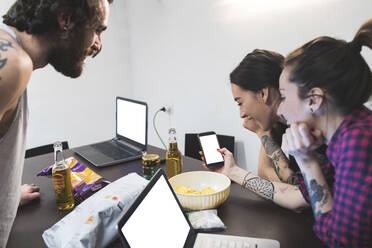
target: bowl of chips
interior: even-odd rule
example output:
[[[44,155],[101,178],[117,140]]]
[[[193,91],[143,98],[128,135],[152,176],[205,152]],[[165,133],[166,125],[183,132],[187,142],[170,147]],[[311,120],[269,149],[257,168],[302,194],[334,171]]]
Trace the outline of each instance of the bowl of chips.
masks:
[[[216,208],[224,202],[228,197],[230,192],[230,188],[231,182],[229,178],[222,174],[214,172],[204,171],[193,171],[191,172],[186,172],[175,176],[169,179],[169,181],[179,200],[183,208],[191,210],[198,210]]]

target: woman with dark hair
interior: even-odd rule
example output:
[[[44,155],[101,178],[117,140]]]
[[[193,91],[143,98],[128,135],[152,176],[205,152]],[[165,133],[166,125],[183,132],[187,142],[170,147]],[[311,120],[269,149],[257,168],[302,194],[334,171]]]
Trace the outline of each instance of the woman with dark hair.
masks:
[[[240,117],[244,120],[243,124],[244,128],[256,133],[262,144],[260,150],[258,165],[258,176],[274,181],[280,182],[280,181],[292,184],[298,184],[298,178],[296,173],[299,169],[293,160],[288,160],[281,150],[281,143],[282,135],[287,127],[282,120],[275,114],[280,103],[279,82],[279,77],[281,73],[284,59],[282,55],[271,51],[256,49],[247,55],[238,66],[234,69],[230,75],[231,86],[234,99],[237,102],[240,109]]]
[[[304,178],[300,188],[303,195],[311,204],[316,221],[314,227],[315,234],[330,247],[372,247],[372,112],[362,105],[371,97],[372,87],[372,75],[369,67],[360,53],[362,46],[366,46],[372,49],[372,18],[359,29],[353,41],[349,42],[328,37],[319,37],[307,43],[294,51],[286,58],[283,71],[280,78],[281,103],[277,113],[284,116],[290,126],[283,136],[283,142],[287,148],[289,153],[294,156],[300,168]],[[313,150],[321,144],[328,144],[326,155],[331,163],[327,164],[319,163]],[[334,177],[328,177],[329,170],[334,170]]]
[[[309,206],[301,193],[297,184],[303,179],[296,171],[297,166],[294,161],[287,158],[281,149],[281,138],[287,126],[282,123],[283,120],[277,116],[276,112],[280,103],[279,82],[279,78],[282,71],[282,66],[284,58],[280,54],[265,50],[255,50],[248,54],[234,71],[230,75],[232,92],[234,99],[238,104],[240,109],[240,117],[244,119],[243,127],[256,133],[261,140],[262,144],[259,156],[258,177],[250,172],[243,169],[236,164],[232,153],[225,148],[219,150],[222,154],[224,158],[224,166],[212,169],[203,164],[205,168],[221,173],[229,177],[233,181],[264,198],[270,200],[283,207],[296,211],[298,211]]]

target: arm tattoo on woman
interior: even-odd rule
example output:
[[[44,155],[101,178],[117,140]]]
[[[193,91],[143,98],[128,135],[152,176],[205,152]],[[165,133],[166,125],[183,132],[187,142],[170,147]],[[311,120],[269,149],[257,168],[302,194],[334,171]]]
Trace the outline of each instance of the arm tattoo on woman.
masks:
[[[319,163],[320,164],[326,164],[328,161],[328,157],[324,154],[319,153],[317,152],[316,154],[317,160]]]
[[[305,173],[304,175],[303,173],[306,184],[308,191],[311,204],[315,219],[317,219],[322,213],[321,208],[328,202],[329,194],[330,194],[327,185],[325,186],[320,185],[316,180],[317,179],[311,179],[310,182],[307,179]]]
[[[265,149],[266,153],[270,156],[278,149],[280,149],[280,148],[277,144],[272,138],[267,135],[263,135],[265,136],[262,136],[262,143]]]
[[[273,200],[274,196],[274,186],[272,182],[266,179],[257,177],[254,177],[252,178],[247,179],[243,182],[243,186],[248,189],[254,192],[267,199],[272,200]]]
[[[8,51],[8,49],[9,47],[14,48],[11,42],[5,39],[1,38],[0,39],[0,51],[4,52]],[[7,58],[2,58],[2,53],[0,53],[0,70],[5,66],[7,62]],[[1,81],[1,76],[0,79]]]
[[[265,150],[270,160],[271,164],[279,179],[283,182],[293,184],[299,184],[299,178],[297,177],[295,172],[292,172],[290,176],[285,180],[282,176],[281,173],[281,169],[288,169],[289,167],[289,161],[287,157],[286,157],[281,149],[281,147],[270,137],[266,135],[262,136],[262,143]],[[281,166],[284,168],[280,168],[279,164],[280,162],[284,165]]]
[[[300,183],[300,176],[298,175],[301,175],[301,172],[292,172],[288,178],[286,182],[293,185],[299,185]]]
[[[280,174],[280,168],[276,163],[274,159],[277,159],[277,157],[270,158],[269,156],[269,158],[271,163],[271,165],[273,168],[276,174],[280,180],[281,181],[285,181]]]

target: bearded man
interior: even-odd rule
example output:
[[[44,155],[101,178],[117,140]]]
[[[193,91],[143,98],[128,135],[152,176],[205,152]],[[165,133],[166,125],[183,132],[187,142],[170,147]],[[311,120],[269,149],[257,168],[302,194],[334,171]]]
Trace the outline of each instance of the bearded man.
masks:
[[[21,182],[25,152],[25,141],[28,117],[27,88],[33,70],[45,67],[47,64],[51,64],[57,71],[69,77],[75,78],[81,75],[84,62],[87,56],[96,56],[102,49],[102,32],[106,29],[109,15],[109,6],[114,0],[17,0],[3,17],[4,24],[0,24],[0,189],[0,247],[5,247],[19,204],[40,196],[36,185],[28,185],[22,186],[22,198],[21,194]]]

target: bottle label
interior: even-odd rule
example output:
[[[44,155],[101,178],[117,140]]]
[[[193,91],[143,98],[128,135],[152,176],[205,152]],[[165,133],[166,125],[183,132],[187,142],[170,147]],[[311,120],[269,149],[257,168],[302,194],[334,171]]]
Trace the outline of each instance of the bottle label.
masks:
[[[74,201],[72,189],[71,178],[71,173],[69,167],[68,169],[62,170],[52,170],[54,188],[56,201],[57,202],[57,206],[59,210],[65,210],[70,209],[74,207]]]
[[[168,178],[168,179],[178,174],[182,173],[182,163],[180,159],[176,158],[177,159],[172,158],[168,158],[167,160],[166,158],[166,174]]]
[[[154,166],[150,167],[146,166],[143,166],[143,174],[145,179],[150,180],[155,173],[159,170],[160,166]]]
[[[177,173],[178,171],[178,162],[175,160],[171,162],[173,162],[174,169],[174,173],[175,175],[179,173]]]
[[[65,177],[64,176],[59,174],[55,174],[54,176],[53,174],[53,180],[55,192],[58,195],[63,194],[64,191],[66,187],[65,181]]]

